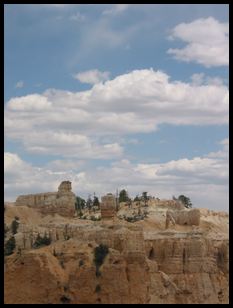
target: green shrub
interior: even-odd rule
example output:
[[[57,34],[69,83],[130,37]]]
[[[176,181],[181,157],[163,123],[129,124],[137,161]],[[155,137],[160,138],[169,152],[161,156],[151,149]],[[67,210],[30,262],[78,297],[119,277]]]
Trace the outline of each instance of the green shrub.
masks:
[[[84,265],[84,261],[82,260],[80,260],[79,263],[79,267],[83,266]]]
[[[83,215],[83,212],[80,210],[78,214],[78,215],[80,219]]]
[[[101,286],[98,284],[95,289],[95,292],[98,293],[101,291]]]
[[[105,245],[101,244],[95,248],[94,253],[94,262],[96,266],[96,276],[100,276],[99,268],[103,263],[105,258],[109,251],[108,247]]]
[[[19,224],[18,219],[15,219],[19,217],[14,217],[16,218],[12,221],[11,227],[12,233],[14,236],[17,232]]]
[[[15,243],[15,239],[13,235],[7,242],[6,242],[4,251],[4,255],[8,256],[12,254],[13,254],[16,244]]]
[[[182,195],[181,194],[178,198],[178,200],[182,202],[186,208],[192,208],[192,204],[190,198],[186,196]]]
[[[64,304],[66,304],[70,303],[71,299],[65,295],[63,295],[60,299],[60,301]]]
[[[58,255],[54,247],[53,249],[53,256],[57,257]]]
[[[101,244],[95,248],[94,252],[95,256],[94,261],[97,266],[101,266],[103,263],[105,258],[109,251],[108,246]]]
[[[101,272],[100,272],[98,267],[96,267],[96,277],[100,277],[101,276]]]
[[[93,203],[93,207],[97,207],[99,210],[100,206],[100,203],[98,197],[94,196]]]
[[[131,216],[127,217],[125,215],[124,219],[128,222],[132,222],[131,223],[141,220],[144,220],[145,217],[148,217],[148,213],[146,212],[143,213],[145,214]]]
[[[92,221],[100,221],[101,219],[101,217],[96,217],[92,215],[90,218]]]
[[[37,248],[43,246],[49,245],[51,244],[51,240],[45,233],[44,237],[41,237],[40,234],[38,234],[36,240],[33,245],[33,248]]]
[[[63,259],[59,261],[60,264],[63,269],[65,269],[64,260]]]
[[[86,204],[85,200],[78,196],[76,196],[75,208],[77,212],[78,211],[79,211],[85,207],[85,202]]]
[[[129,222],[135,222],[136,221],[134,217],[126,217],[126,221]]]

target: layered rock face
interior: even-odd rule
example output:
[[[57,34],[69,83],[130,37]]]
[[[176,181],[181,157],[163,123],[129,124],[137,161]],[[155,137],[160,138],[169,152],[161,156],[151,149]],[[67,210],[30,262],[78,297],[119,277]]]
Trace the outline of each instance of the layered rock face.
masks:
[[[166,229],[167,227],[168,229],[170,221],[173,225],[177,224],[182,225],[187,225],[191,226],[194,225],[199,226],[200,222],[200,210],[198,209],[192,209],[188,210],[177,210],[173,211],[169,210],[166,212]]]
[[[108,195],[102,197],[101,200],[102,201],[100,207],[101,211],[101,215],[102,219],[110,219],[115,217],[116,215],[116,200],[114,196],[115,195],[110,194],[106,194]]]
[[[158,266],[158,271],[151,275],[151,303],[179,303],[183,304],[202,303],[228,303],[228,274],[229,252],[229,245],[228,241],[219,242],[212,239],[204,238],[201,234],[197,235],[194,234],[186,235],[181,236],[173,235],[174,238],[161,236],[155,239],[146,241],[146,245],[147,255],[150,260],[155,260]],[[158,274],[159,272],[161,279],[159,279]]]
[[[8,257],[5,266],[5,303],[62,303],[65,297],[69,303],[91,303],[148,303],[150,299],[148,291],[150,280],[143,235],[142,228],[129,226],[130,228],[123,226],[117,226],[113,229],[107,225],[103,225],[99,228],[93,228],[90,226],[85,226],[76,237],[67,241],[58,241],[48,247],[31,250],[23,250],[19,253],[12,256]],[[96,276],[96,266],[94,262],[94,248],[100,244],[109,246],[109,252],[100,269],[100,275]],[[87,234],[83,238],[83,232],[87,229]],[[15,284],[15,277],[19,281]],[[17,292],[13,291],[17,288]]]
[[[226,213],[213,213],[206,211],[199,211],[200,219],[198,226],[178,224],[165,229],[166,211],[159,210],[155,207],[147,208],[149,217],[144,220],[132,223],[114,218],[110,224],[108,220],[97,221],[63,218],[63,222],[48,219],[42,215],[40,224],[33,226],[33,237],[39,232],[50,234],[52,242],[49,246],[33,249],[30,245],[31,227],[21,224],[16,239],[16,248],[15,253],[5,258],[4,293],[4,299],[6,304],[12,303],[17,304],[23,303],[42,304],[52,303],[89,304],[99,303],[142,304],[173,303],[177,304],[194,303],[228,303],[229,244],[227,227],[228,217]],[[107,246],[109,250],[99,269],[100,274],[97,275],[95,260],[95,248],[101,244]],[[19,217],[21,212],[16,212]],[[28,244],[24,245],[25,239]],[[156,223],[161,220],[161,224]]]
[[[71,190],[71,182],[67,181],[64,181],[59,185],[58,192],[52,192],[36,194],[24,195],[19,196],[16,200],[16,206],[26,206],[34,208],[45,214],[53,214],[57,213],[63,216],[68,216],[72,217],[75,212],[75,194]]]

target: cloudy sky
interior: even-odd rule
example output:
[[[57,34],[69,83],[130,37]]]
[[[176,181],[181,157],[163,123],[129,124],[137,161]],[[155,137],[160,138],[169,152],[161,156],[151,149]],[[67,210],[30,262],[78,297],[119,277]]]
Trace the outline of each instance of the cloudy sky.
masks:
[[[194,206],[222,210],[228,210],[229,96],[228,90],[229,68],[229,28],[228,5],[167,5],[129,5],[125,4],[109,5],[68,5],[64,4],[16,5],[4,5],[4,68],[5,78],[4,87],[5,112],[4,119],[5,131],[5,201],[13,201],[20,194],[55,191],[62,180],[72,180],[73,192],[85,198],[95,192],[97,196],[125,188],[132,197],[145,191],[159,198],[169,198],[183,194],[189,196]]]

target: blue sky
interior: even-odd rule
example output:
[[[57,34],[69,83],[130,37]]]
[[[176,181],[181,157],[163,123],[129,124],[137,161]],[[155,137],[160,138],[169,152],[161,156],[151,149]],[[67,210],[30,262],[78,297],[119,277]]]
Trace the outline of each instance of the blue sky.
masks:
[[[100,196],[107,192],[126,187],[130,195],[140,194],[143,190],[162,198],[170,198],[174,195],[187,194],[196,206],[228,210],[228,82],[229,76],[228,5],[156,5],[11,5],[4,5],[4,40],[5,156],[5,200],[14,200],[18,194],[55,190],[63,178],[72,180],[74,192],[86,198],[89,193],[95,192]]]

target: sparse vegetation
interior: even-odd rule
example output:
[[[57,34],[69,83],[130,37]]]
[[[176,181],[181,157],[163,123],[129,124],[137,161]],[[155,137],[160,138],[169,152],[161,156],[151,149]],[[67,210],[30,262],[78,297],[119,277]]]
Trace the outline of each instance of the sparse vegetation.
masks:
[[[81,218],[83,216],[83,212],[80,210],[78,213],[79,218]]]
[[[90,196],[89,196],[86,202],[86,207],[87,207],[90,212],[93,206],[93,201]]]
[[[101,276],[101,271],[100,273],[99,268],[96,267],[96,276],[97,278]]]
[[[58,254],[57,253],[54,247],[53,252],[53,256],[57,257]]]
[[[127,217],[124,219],[128,222],[133,222],[138,221],[134,218],[136,217]]]
[[[63,259],[59,261],[60,264],[63,269],[65,268],[64,264],[64,260]]]
[[[109,252],[108,246],[101,244],[95,248],[94,253],[94,262],[96,266],[96,276],[98,277],[100,275],[99,268],[103,263],[106,256]]]
[[[178,198],[178,200],[182,202],[186,208],[192,208],[192,204],[190,198],[186,197],[188,196],[180,195]]]
[[[95,207],[99,209],[100,207],[100,203],[98,197],[94,196],[93,203],[93,207]]]
[[[98,293],[101,291],[101,286],[98,284],[95,289],[95,292]]]
[[[144,205],[147,206],[148,206],[147,202],[149,199],[147,195],[147,192],[143,192],[142,195],[142,200],[144,201]]]
[[[40,234],[38,234],[36,240],[33,245],[33,248],[38,248],[42,246],[50,245],[51,243],[51,239],[47,236],[46,232],[43,238],[42,236],[41,238]]]
[[[138,195],[134,198],[134,202],[139,202],[140,200],[139,196]]]
[[[92,215],[90,218],[92,221],[100,221],[101,219],[100,215],[99,217],[96,217]]]
[[[11,226],[11,230],[13,235],[15,235],[17,232],[19,224],[18,218],[17,215],[13,221],[12,220]]]
[[[79,267],[83,266],[84,265],[84,261],[82,260],[80,260],[79,263]]]
[[[78,196],[76,196],[76,200],[75,207],[76,205],[76,210],[81,209],[83,209],[85,207],[86,201],[82,198]]]
[[[128,216],[124,215],[123,216],[119,216],[120,219],[123,219],[127,221],[128,222],[129,222],[133,223],[137,221],[143,220],[145,220],[143,219],[148,217],[148,212],[146,211],[144,211],[143,214],[136,214],[132,216]]]
[[[119,202],[126,202],[130,200],[128,199],[130,199],[126,190],[124,189],[122,189],[119,194]]]
[[[15,249],[16,244],[15,243],[15,239],[13,235],[6,243],[5,245],[4,254],[5,256],[9,256],[9,255],[13,254],[13,253]]]
[[[64,288],[65,293],[66,292],[69,290],[69,286],[68,285],[64,285],[63,290]]]
[[[63,295],[60,299],[60,301],[64,304],[66,304],[70,303],[71,299],[65,295]]]
[[[81,218],[82,214],[83,216],[82,210],[82,208],[83,210],[86,204],[86,201],[80,197],[78,196],[76,196],[75,208],[77,213],[80,218]]]

